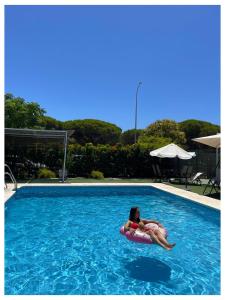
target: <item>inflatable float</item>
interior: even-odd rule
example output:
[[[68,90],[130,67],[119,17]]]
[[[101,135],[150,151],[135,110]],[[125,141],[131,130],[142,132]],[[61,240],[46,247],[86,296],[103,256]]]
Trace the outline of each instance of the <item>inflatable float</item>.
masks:
[[[120,229],[120,233],[125,236],[128,240],[139,243],[151,244],[155,243],[147,233],[143,232],[138,229],[133,233],[129,232],[131,231],[126,231],[125,233],[124,227],[123,225]],[[154,229],[159,229],[165,238],[166,238],[168,234],[166,229],[158,226],[157,224],[153,223],[149,223],[145,225],[145,228]]]

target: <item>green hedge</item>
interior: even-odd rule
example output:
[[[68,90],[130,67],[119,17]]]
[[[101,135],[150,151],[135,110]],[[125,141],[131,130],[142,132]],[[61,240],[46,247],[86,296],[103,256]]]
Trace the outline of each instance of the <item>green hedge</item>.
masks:
[[[152,173],[152,169],[151,164],[153,160],[149,154],[149,149],[137,144],[135,145],[124,146],[120,145],[113,146],[107,145],[99,145],[95,146],[91,144],[87,144],[83,146],[76,144],[72,144],[74,145],[69,145],[68,154],[67,167],[70,177],[83,176],[88,177],[92,170],[98,170],[102,172],[105,177],[149,177]]]

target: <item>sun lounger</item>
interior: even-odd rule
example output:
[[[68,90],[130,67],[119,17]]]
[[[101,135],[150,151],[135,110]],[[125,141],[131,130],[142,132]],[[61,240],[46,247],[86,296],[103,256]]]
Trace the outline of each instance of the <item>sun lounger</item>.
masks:
[[[204,196],[208,187],[211,187],[209,194],[206,194],[210,196],[212,194],[213,190],[217,193],[221,192],[220,191],[220,173],[218,176],[210,179],[207,184],[203,192],[203,194]]]
[[[201,185],[202,183],[200,178],[203,174],[203,172],[198,172],[187,182],[190,184],[197,184]]]

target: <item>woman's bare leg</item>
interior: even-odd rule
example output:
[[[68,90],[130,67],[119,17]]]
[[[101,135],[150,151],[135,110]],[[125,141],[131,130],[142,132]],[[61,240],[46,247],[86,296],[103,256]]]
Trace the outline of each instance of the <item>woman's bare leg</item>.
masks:
[[[165,249],[170,250],[171,250],[171,247],[168,245],[166,245],[158,239],[157,235],[155,235],[153,231],[148,231],[144,233],[147,233],[149,236],[150,234],[150,236],[154,241],[155,242]]]
[[[159,230],[155,230],[154,233],[158,238],[161,242],[170,247],[171,247],[175,246],[175,242],[174,244],[169,244],[167,240],[166,239]]]

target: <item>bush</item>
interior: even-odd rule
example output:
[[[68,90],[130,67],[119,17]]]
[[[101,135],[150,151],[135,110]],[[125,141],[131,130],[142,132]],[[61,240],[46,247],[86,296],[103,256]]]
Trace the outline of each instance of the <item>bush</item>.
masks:
[[[52,171],[46,168],[40,168],[38,172],[38,178],[55,178],[56,176],[55,172]]]
[[[100,171],[96,171],[94,170],[92,171],[90,176],[92,177],[90,178],[99,179],[104,179],[104,174]]]

